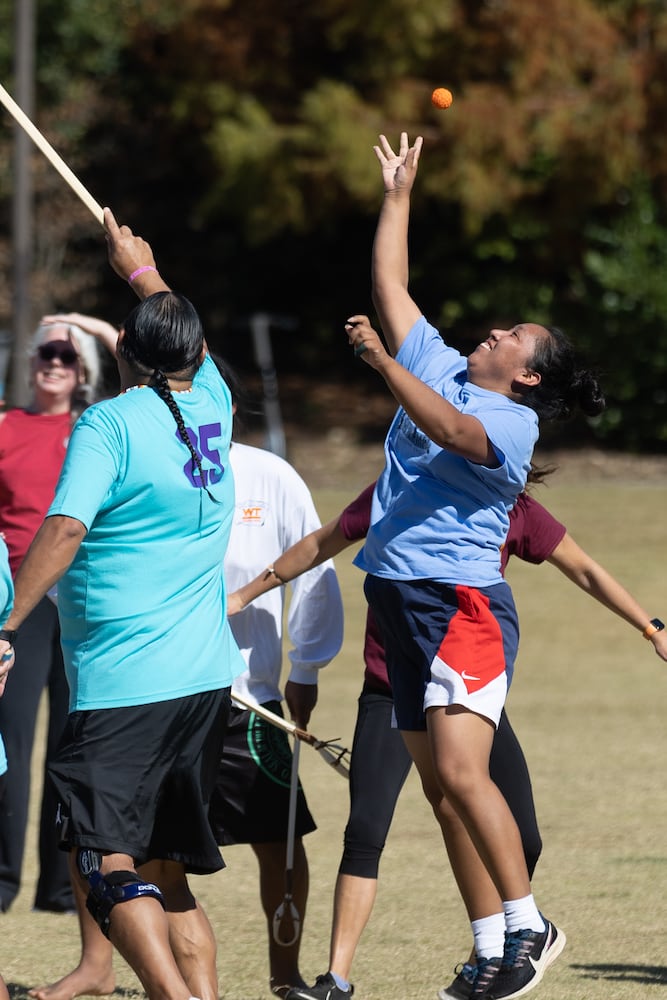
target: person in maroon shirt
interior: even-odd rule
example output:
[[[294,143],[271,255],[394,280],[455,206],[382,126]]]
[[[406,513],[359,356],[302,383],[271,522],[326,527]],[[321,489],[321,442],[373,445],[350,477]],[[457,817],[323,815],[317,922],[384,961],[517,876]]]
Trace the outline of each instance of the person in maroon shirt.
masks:
[[[331,993],[332,999],[352,994],[337,984],[348,982],[355,951],[374,905],[380,858],[400,792],[412,763],[399,731],[391,726],[392,700],[381,638],[369,608],[364,643],[365,672],[352,748],[350,779],[350,809],[335,891],[328,974],[319,977],[314,987],[290,992],[287,1000],[317,1000],[333,987],[328,977],[333,977],[338,992]],[[667,633],[651,620],[630,594],[575,543],[562,524],[531,496],[523,492],[511,512],[508,535],[500,555],[503,574],[511,555],[535,564],[549,561],[580,587],[650,638],[658,655],[667,661]],[[228,597],[228,613],[235,613],[266,590],[301,573],[365,537],[369,525],[374,484],[370,485],[336,518],[294,546],[273,563],[275,574],[263,574]],[[529,773],[523,752],[504,710],[493,741],[490,763],[491,776],[507,800],[519,828],[531,879],[542,847],[536,816]],[[471,920],[484,910],[488,892],[496,891],[474,862],[462,863],[457,851],[449,852],[454,872]],[[466,962],[450,986],[440,991],[440,1000],[466,1000],[472,988],[472,967]],[[448,849],[455,839],[457,830],[455,818],[437,815]]]
[[[6,541],[14,577],[52,501],[73,423],[94,395],[101,371],[96,341],[101,341],[113,353],[118,332],[106,322],[78,314],[44,316],[34,336],[30,361],[32,398],[28,406],[0,412],[0,529]],[[44,689],[48,690],[49,706],[46,759],[54,752],[67,719],[69,695],[60,648],[60,634],[56,605],[45,597],[24,623],[14,645],[22,669],[13,673],[0,704],[0,726],[11,762],[5,795],[0,808],[0,911],[7,912],[19,890],[29,805],[31,758],[39,702]],[[75,908],[66,855],[58,849],[55,833],[56,801],[49,782],[44,781],[39,832],[39,873],[34,902],[34,909],[61,913]]]

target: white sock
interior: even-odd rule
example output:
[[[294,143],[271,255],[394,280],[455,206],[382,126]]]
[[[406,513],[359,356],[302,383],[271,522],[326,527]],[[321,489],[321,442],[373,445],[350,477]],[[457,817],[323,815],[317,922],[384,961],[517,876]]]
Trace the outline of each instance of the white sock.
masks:
[[[335,982],[337,987],[344,992],[348,992],[350,989],[350,983],[342,977],[336,973],[330,970],[330,973]]]
[[[525,929],[542,932],[547,928],[535,903],[533,895],[529,895],[520,899],[503,902],[503,906],[507,931],[512,932]]]
[[[504,948],[504,938],[506,927],[504,912],[500,912],[486,917],[473,920],[471,924],[474,940],[475,953],[480,958],[502,957]]]

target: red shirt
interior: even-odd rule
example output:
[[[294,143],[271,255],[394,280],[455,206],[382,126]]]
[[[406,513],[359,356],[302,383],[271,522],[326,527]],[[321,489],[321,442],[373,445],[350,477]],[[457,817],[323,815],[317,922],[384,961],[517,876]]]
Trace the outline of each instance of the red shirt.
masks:
[[[53,499],[56,485],[64,459],[71,430],[71,416],[69,412],[55,415],[37,414],[21,409],[14,409],[7,412],[0,425],[0,529],[4,534],[8,549],[11,572],[15,575]]]
[[[526,561],[538,564],[549,558],[566,533],[566,527],[559,522],[538,502],[526,493],[521,493],[510,513],[508,534],[501,552],[501,570],[504,574],[507,563],[512,554]],[[365,670],[363,691],[392,695],[387,675],[383,644],[375,621],[369,608],[367,616],[364,650]],[[349,540],[361,540],[366,536],[370,523],[372,497],[375,484],[370,484],[343,512],[339,522],[343,535]]]

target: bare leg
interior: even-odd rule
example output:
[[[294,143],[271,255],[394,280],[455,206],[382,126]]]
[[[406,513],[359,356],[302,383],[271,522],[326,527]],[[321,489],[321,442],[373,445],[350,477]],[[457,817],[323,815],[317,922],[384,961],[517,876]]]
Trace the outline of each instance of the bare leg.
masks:
[[[113,947],[104,935],[88,910],[85,903],[89,888],[80,878],[76,869],[75,852],[70,852],[69,858],[70,874],[72,882],[81,938],[81,957],[77,967],[55,983],[29,990],[29,995],[37,1000],[70,1000],[81,995],[92,996],[104,996],[113,992],[115,985],[115,975],[112,964]]]
[[[473,919],[502,911],[501,900],[522,898],[530,893],[530,884],[518,828],[503,796],[489,776],[488,764],[493,728],[487,720],[458,706],[427,711],[428,733],[404,732],[404,739],[419,771],[425,793],[439,821],[468,913]]]
[[[156,861],[143,865],[140,871],[142,877],[159,885],[164,897],[169,928],[169,939],[172,951],[181,974],[192,996],[205,1000],[218,1000],[218,987],[216,961],[216,940],[206,914],[191,892],[182,865],[174,862]]]
[[[428,735],[421,732],[404,732],[403,737],[419,772],[424,792],[438,821],[454,875],[470,920],[502,912],[502,902],[493,881],[481,859],[465,826],[442,792],[432,761]]]
[[[111,914],[109,938],[139,978],[150,1000],[189,1000],[191,992],[181,974],[172,951],[168,918],[160,902],[155,898],[143,896],[115,905]],[[135,871],[132,858],[122,854],[108,854],[103,857],[102,872],[108,874],[114,871]],[[81,879],[83,886],[88,884]]]
[[[0,1000],[10,1000],[8,991],[5,983],[1,975],[0,977]]]
[[[305,917],[309,883],[308,865],[302,838],[296,838],[294,848],[293,901],[300,918],[300,932],[294,944],[285,946],[275,942],[273,931],[273,916],[285,897],[285,886],[286,842],[252,844],[252,848],[258,860],[260,875],[260,897],[267,924],[269,947],[270,979],[272,988],[287,985],[294,987],[305,985],[299,970],[299,955]]]
[[[531,894],[530,882],[518,828],[505,799],[489,775],[489,760],[494,728],[488,720],[459,706],[427,710],[427,722],[431,752],[437,779],[445,797],[451,804],[465,826],[502,900],[518,899]]]
[[[329,970],[349,981],[354,956],[362,934],[370,917],[376,897],[378,880],[374,878],[359,877],[346,874],[339,874],[336,882],[330,950],[330,959]]]

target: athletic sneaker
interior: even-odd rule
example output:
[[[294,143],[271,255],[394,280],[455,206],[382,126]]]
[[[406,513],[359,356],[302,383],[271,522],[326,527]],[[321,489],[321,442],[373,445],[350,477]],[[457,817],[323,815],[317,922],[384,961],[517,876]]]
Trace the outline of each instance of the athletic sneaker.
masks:
[[[503,960],[499,971],[484,1000],[508,1000],[523,996],[532,990],[541,980],[547,968],[560,954],[565,946],[566,940],[564,933],[548,920],[543,917],[546,927],[543,933],[527,929],[506,933]]]
[[[287,1000],[341,1000],[352,997],[354,992],[354,988],[351,984],[349,990],[345,991],[338,987],[332,975],[328,971],[327,974],[318,976],[313,987],[305,987],[293,988],[287,995]]]
[[[474,981],[476,967],[467,962],[462,964],[457,965],[455,969],[455,978],[448,987],[443,987],[438,993],[438,1000],[469,1000]]]
[[[478,959],[478,964],[473,966],[469,962],[457,967],[457,973],[456,977],[449,987],[441,989],[438,994],[439,1000],[481,1000],[487,996],[486,992],[497,976],[502,961],[500,957]]]

